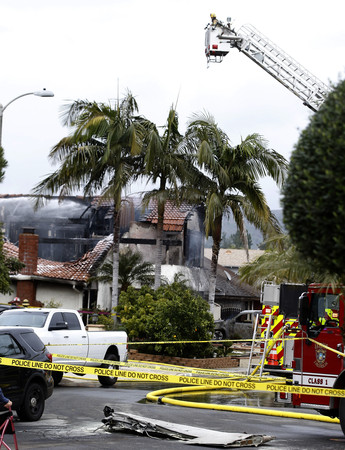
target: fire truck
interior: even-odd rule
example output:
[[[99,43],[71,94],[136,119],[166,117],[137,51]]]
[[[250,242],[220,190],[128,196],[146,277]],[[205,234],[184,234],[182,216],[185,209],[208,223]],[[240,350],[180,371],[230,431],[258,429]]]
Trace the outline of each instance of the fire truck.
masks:
[[[307,291],[299,297],[299,329],[294,342],[293,382],[300,385],[326,388],[345,389],[344,340],[344,299],[343,288],[337,287],[324,286],[317,284],[310,284]],[[306,395],[292,395],[292,402],[294,406],[308,407],[316,409],[322,414],[333,417],[339,417],[342,429],[345,435],[345,399],[333,397]]]
[[[211,14],[211,22],[206,26],[205,39],[205,53],[208,62],[220,63],[229,52],[231,48],[235,48],[244,54],[298,97],[313,111],[317,111],[330,91],[329,87],[313,75],[305,68],[266,37],[251,25],[244,25],[236,32],[232,27],[230,18],[227,19],[227,23],[225,24],[218,20],[214,14]]]
[[[345,389],[344,336],[344,288],[322,285],[315,283],[308,285],[276,285],[272,283],[265,283],[265,287],[262,291],[261,339],[265,342],[264,346],[260,372],[266,371],[274,375],[284,375],[291,379],[292,385],[309,386],[319,388]],[[342,429],[345,435],[345,398],[304,394],[291,394],[281,393],[276,396],[276,402],[290,404],[296,407],[311,408],[326,416],[339,418]]]

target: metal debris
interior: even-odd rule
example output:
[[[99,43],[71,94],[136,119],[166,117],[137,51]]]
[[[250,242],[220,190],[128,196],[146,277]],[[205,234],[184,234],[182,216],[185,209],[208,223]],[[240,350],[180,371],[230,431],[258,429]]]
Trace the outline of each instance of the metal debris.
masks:
[[[258,435],[242,433],[234,433],[220,432],[207,429],[173,423],[115,411],[106,405],[104,411],[105,418],[102,420],[108,431],[114,432],[119,431],[131,432],[145,436],[164,439],[175,439],[189,445],[206,445],[215,447],[230,448],[234,448],[254,446],[258,446],[275,438],[272,436]]]

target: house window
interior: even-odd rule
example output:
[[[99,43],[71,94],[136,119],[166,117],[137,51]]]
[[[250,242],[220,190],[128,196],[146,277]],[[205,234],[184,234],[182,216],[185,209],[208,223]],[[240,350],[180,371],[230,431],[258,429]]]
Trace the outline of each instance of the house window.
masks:
[[[97,305],[97,289],[88,289],[90,290],[85,290],[83,294],[83,309],[89,310],[90,309],[96,309]]]

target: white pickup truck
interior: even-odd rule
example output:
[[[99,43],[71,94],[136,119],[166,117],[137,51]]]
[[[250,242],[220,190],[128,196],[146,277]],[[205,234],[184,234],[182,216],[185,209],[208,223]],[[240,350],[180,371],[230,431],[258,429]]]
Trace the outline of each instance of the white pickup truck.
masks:
[[[88,361],[78,360],[78,357],[99,359],[113,361],[125,361],[127,357],[127,334],[122,331],[86,331],[84,324],[78,311],[68,309],[28,308],[16,309],[6,310],[0,314],[0,327],[7,326],[15,326],[28,327],[32,328],[41,339],[51,353],[76,357],[73,360],[53,357],[53,362],[59,362],[92,366],[100,366],[106,368],[118,368],[114,362],[114,365],[97,363]],[[116,383],[117,377],[98,376],[100,383],[105,386],[110,386]],[[54,371],[53,375],[55,386],[60,382],[63,376],[63,372]]]

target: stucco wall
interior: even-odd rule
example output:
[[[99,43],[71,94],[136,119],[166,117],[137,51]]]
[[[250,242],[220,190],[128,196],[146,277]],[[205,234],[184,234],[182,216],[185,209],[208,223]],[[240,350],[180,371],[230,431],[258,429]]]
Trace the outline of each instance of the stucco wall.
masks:
[[[61,307],[75,309],[81,309],[83,305],[83,295],[81,291],[80,293],[73,289],[72,285],[66,285],[50,283],[44,283],[42,282],[37,285],[36,299],[46,305],[47,303],[52,301],[61,305]]]
[[[0,304],[6,304],[11,301],[16,297],[16,291],[15,287],[11,282],[10,287],[13,291],[13,293],[11,294],[0,294]]]

